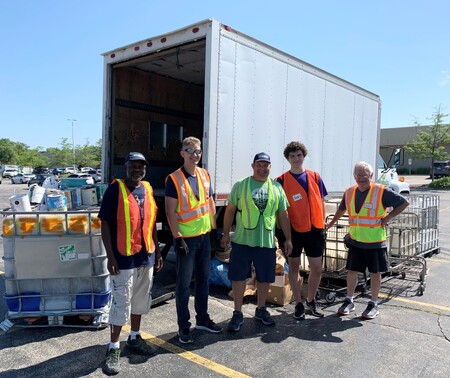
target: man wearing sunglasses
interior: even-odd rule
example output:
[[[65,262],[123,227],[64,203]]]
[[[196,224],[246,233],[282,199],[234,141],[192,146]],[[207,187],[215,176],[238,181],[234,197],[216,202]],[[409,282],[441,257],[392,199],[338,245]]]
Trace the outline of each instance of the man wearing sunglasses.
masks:
[[[188,137],[183,140],[180,153],[184,161],[183,166],[168,176],[166,180],[165,193],[165,206],[168,222],[175,241],[177,279],[176,280],[176,301],[179,341],[184,344],[193,342],[190,329],[191,325],[189,307],[190,285],[192,277],[195,271],[195,295],[196,329],[218,334],[223,329],[212,321],[208,313],[209,279],[211,260],[211,250],[210,235],[211,229],[216,229],[215,216],[215,206],[209,174],[205,169],[198,167],[202,154],[200,139],[193,137]]]

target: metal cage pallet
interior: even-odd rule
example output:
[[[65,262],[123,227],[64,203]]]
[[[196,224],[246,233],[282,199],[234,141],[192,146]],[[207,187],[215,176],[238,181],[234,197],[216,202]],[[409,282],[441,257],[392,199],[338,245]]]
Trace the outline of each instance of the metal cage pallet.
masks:
[[[106,254],[101,238],[97,210],[91,211],[45,212],[3,212],[3,238],[5,274],[5,290],[4,297],[8,310],[4,322],[0,324],[0,329],[7,330],[13,326],[42,327],[54,326],[103,328],[107,326],[111,298],[110,279],[108,271]]]

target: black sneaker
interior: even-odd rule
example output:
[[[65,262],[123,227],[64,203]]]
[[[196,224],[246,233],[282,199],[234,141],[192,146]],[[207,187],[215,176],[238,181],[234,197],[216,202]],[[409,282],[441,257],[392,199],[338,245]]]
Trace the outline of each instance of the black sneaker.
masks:
[[[118,348],[112,348],[107,351],[105,363],[102,370],[106,374],[114,375],[119,373],[120,369],[120,349]]]
[[[379,314],[378,305],[371,301],[370,300],[367,307],[361,316],[366,319],[373,319]]]
[[[296,304],[294,313],[293,315],[294,319],[301,320],[305,319],[305,309],[303,303],[299,302],[301,303]]]
[[[130,348],[134,353],[145,356],[150,356],[154,354],[154,350],[153,349],[146,341],[142,339],[141,335],[137,335],[135,339],[131,339],[131,336],[129,336],[126,344],[128,348]]]
[[[185,329],[180,329],[178,333],[180,343],[186,344],[193,343],[193,341],[189,327]]]
[[[218,333],[222,332],[222,328],[216,324],[210,319],[207,322],[203,323],[197,323],[195,327],[196,329],[201,330],[207,331],[213,333]]]
[[[306,299],[305,304],[306,302],[306,307],[310,310],[311,314],[312,315],[316,317],[324,317],[324,313],[319,309],[315,300],[313,300],[310,302],[309,303]]]
[[[346,298],[341,306],[339,307],[338,312],[339,315],[347,315],[351,313],[349,312],[355,311],[355,307],[354,303],[347,298]]]
[[[231,320],[228,325],[227,330],[230,332],[237,332],[239,331],[242,324],[244,323],[243,314],[241,311],[233,311],[233,315]]]
[[[256,308],[255,311],[255,317],[254,315],[255,320],[261,321],[264,325],[271,326],[275,325],[275,322],[268,311],[267,311],[266,307],[262,307],[260,308]]]

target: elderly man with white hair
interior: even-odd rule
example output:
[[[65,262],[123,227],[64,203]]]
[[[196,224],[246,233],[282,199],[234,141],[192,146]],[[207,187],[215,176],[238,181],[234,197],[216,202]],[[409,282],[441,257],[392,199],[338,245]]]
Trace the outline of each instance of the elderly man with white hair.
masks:
[[[409,204],[407,200],[387,187],[373,182],[373,168],[369,163],[361,161],[355,165],[353,173],[357,184],[346,189],[338,209],[330,222],[325,225],[327,230],[347,212],[349,219],[349,232],[346,236],[345,242],[348,247],[348,254],[346,266],[347,272],[347,296],[338,310],[338,314],[347,315],[356,310],[352,299],[358,282],[358,272],[364,273],[367,268],[370,276],[371,299],[361,316],[366,319],[373,319],[379,314],[378,305],[378,296],[381,285],[381,273],[388,271],[388,263],[386,241],[386,226],[391,219],[401,213]],[[393,208],[388,214],[386,208]]]

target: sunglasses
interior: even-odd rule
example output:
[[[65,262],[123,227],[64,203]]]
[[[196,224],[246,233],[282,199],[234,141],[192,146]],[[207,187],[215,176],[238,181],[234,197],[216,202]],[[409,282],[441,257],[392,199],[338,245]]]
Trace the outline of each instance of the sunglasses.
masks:
[[[202,150],[200,149],[186,148],[183,150],[189,154],[194,154],[194,153],[198,155],[202,154]]]

